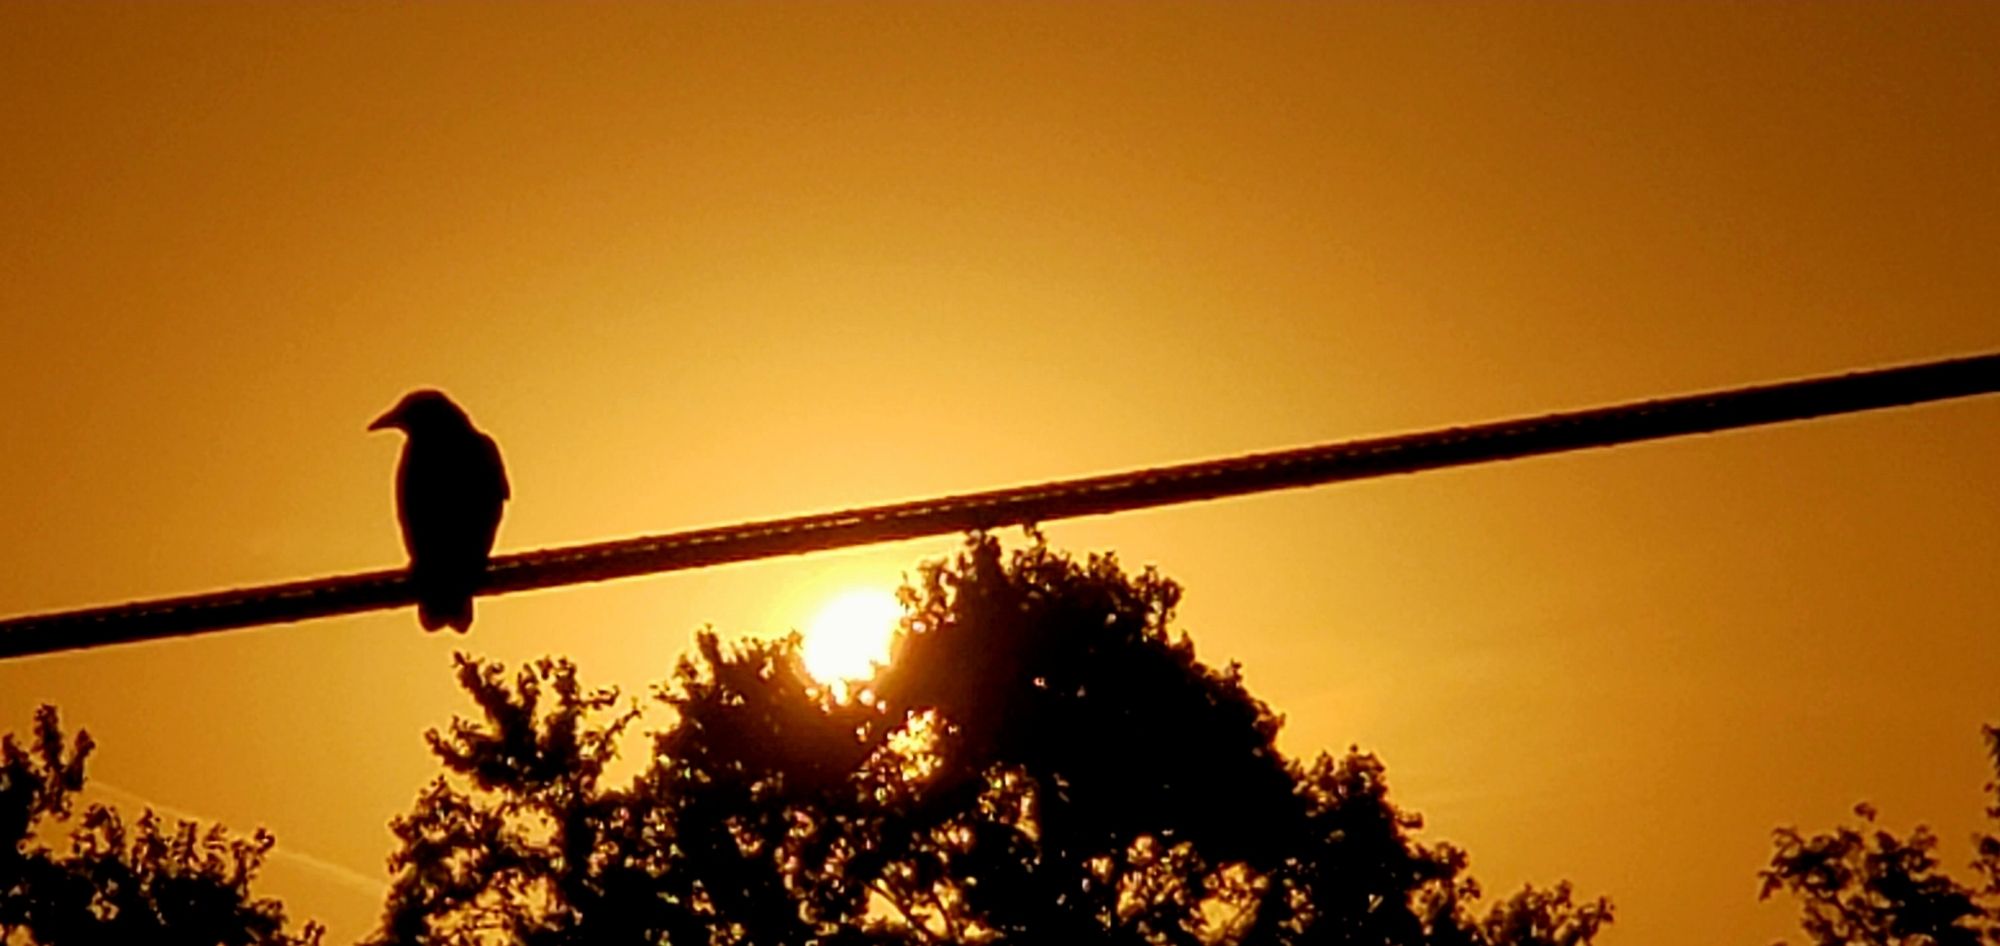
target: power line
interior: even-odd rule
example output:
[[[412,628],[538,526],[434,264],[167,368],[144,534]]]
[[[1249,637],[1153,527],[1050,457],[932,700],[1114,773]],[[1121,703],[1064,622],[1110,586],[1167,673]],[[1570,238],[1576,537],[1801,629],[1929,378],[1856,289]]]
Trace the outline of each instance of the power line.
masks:
[[[2000,391],[2000,353],[1393,436],[1367,439],[924,500],[498,556],[491,563],[480,593],[497,594],[845,547],[1174,504],[1935,401]],[[404,606],[415,602],[406,572],[398,569],[0,620],[0,659]]]

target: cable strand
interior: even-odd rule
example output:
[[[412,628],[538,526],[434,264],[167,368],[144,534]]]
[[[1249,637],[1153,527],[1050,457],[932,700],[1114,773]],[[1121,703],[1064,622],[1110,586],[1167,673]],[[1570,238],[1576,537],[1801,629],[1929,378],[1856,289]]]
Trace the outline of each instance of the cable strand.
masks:
[[[1407,434],[1358,440],[804,516],[495,556],[480,587],[480,594],[499,594],[951,533],[966,532],[1511,459],[2000,392],[2000,352],[1962,358]],[[406,571],[394,569],[0,620],[0,659],[325,617],[409,605],[415,599]]]

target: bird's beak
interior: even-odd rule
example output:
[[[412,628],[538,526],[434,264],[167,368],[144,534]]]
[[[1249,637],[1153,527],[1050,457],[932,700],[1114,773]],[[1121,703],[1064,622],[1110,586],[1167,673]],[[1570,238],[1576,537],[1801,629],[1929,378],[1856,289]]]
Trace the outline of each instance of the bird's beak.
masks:
[[[383,414],[370,423],[367,429],[371,431],[399,428],[402,422],[402,418],[399,404]]]

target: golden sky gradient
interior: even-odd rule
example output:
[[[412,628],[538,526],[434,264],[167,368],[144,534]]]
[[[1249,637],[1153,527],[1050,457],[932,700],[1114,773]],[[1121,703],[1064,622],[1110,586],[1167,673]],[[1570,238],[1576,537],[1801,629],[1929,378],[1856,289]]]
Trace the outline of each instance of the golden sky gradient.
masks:
[[[522,549],[829,509],[2000,348],[2000,4],[210,4],[10,2],[0,7],[0,550],[0,613],[12,614],[400,564],[389,480],[401,439],[362,428],[412,386],[446,387],[501,444],[516,489],[499,545]],[[1190,587],[1182,620],[1209,661],[1242,660],[1252,689],[1287,714],[1290,752],[1360,745],[1384,755],[1395,790],[1497,890],[1567,878],[1619,902],[1611,944],[1765,943],[1792,928],[1793,907],[1755,901],[1774,825],[1828,826],[1865,797],[1897,828],[1928,820],[1962,862],[1987,776],[1977,726],[2000,720],[2000,401],[1989,399],[1050,525],[1055,544],[1155,564]],[[282,843],[266,887],[349,942],[373,923],[392,817],[435,771],[419,734],[465,708],[449,672],[455,647],[512,661],[566,652],[595,680],[642,694],[705,623],[729,634],[786,632],[845,588],[891,584],[948,539],[484,600],[471,637],[424,636],[406,611],[0,664],[0,728],[22,730],[41,701],[98,736],[101,797],[274,829]]]

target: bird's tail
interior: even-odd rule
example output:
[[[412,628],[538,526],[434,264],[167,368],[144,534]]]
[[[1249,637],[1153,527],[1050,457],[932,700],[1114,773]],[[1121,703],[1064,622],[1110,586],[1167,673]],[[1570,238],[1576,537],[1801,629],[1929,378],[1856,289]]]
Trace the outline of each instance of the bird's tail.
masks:
[[[468,631],[473,619],[473,601],[471,596],[466,594],[428,594],[418,600],[418,612],[420,623],[427,632],[448,626],[462,634]]]
[[[478,583],[479,572],[467,574],[462,570],[413,568],[411,576],[416,591],[419,621],[427,632],[448,626],[461,633],[467,632],[473,620],[473,593]]]

